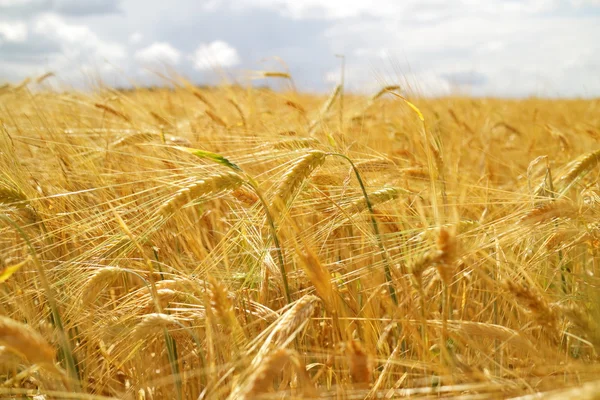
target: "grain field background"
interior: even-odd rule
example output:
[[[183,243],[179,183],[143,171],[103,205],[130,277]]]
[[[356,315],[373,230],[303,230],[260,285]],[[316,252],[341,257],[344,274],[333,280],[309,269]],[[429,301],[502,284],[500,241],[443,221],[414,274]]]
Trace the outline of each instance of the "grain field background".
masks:
[[[592,398],[599,389],[600,316],[600,188],[598,180],[600,153],[600,101],[448,97],[433,99],[414,97],[391,85],[370,96],[345,93],[340,85],[326,96],[235,86],[200,88],[175,78],[170,88],[121,91],[103,87],[89,93],[48,91],[34,82],[0,88],[0,397],[14,399],[279,399],[284,398],[379,399],[412,396],[416,398]],[[266,77],[285,82],[289,75]]]

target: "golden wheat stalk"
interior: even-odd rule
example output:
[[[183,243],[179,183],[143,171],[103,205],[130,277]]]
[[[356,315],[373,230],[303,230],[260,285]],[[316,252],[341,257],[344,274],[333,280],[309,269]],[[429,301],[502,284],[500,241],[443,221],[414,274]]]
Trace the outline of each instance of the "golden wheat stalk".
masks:
[[[340,94],[342,89],[342,85],[338,83],[328,98],[322,106],[319,112],[319,116],[310,123],[308,129],[309,133],[313,133],[319,123],[329,111],[336,100]]]
[[[29,326],[4,316],[0,316],[0,345],[6,346],[6,348],[26,358],[31,363],[41,364],[42,363],[53,364],[55,355],[55,350],[46,340],[42,335],[35,331]]]
[[[279,150],[287,149],[288,150],[297,150],[303,148],[311,148],[320,143],[317,139],[308,137],[309,138],[296,138],[284,140],[281,140],[271,144],[267,144],[266,147],[273,148]]]
[[[325,161],[327,154],[321,151],[313,150],[296,160],[291,168],[284,174],[283,179],[275,191],[271,205],[272,211],[276,213],[283,211],[287,207],[290,200],[294,198],[297,192],[305,181],[315,169],[322,165]]]
[[[243,386],[233,391],[228,398],[232,400],[237,399],[241,400],[262,398],[268,393],[274,391],[273,386],[273,381],[275,377],[280,375],[288,363],[296,364],[292,361],[298,357],[295,351],[284,349],[277,349],[265,357],[261,363],[252,373],[248,378]]]
[[[540,224],[560,218],[572,218],[578,215],[578,210],[571,201],[564,200],[556,200],[541,204],[526,213],[519,219],[519,223]]]
[[[154,296],[148,294],[148,296],[140,299],[144,303],[136,304],[137,308],[143,313],[147,314],[157,310],[157,302],[160,307],[160,310],[167,310],[170,305],[174,303],[182,303],[187,304],[191,297],[184,292],[164,287],[160,289],[157,289]]]
[[[213,104],[201,93],[197,91],[195,91],[194,90],[193,95],[203,103],[209,108],[212,110],[216,109],[215,108]]]
[[[166,127],[171,128],[173,127],[173,124],[165,118],[157,113],[153,111],[150,111],[149,114],[160,124]]]
[[[373,369],[371,357],[366,352],[360,342],[353,340],[351,340],[346,343],[346,356],[349,366],[350,376],[354,382],[363,386],[368,385],[371,381]]]
[[[130,117],[119,111],[107,105],[98,103],[95,103],[94,106],[108,113],[118,117],[121,118],[127,122],[131,122],[131,121]]]
[[[244,128],[247,128],[247,123],[246,118],[243,112],[241,107],[238,102],[235,99],[231,98],[227,100],[233,105],[237,112],[239,116],[241,121]]]
[[[307,246],[306,246],[304,251],[297,250],[297,252],[300,257],[303,268],[306,274],[313,285],[317,293],[323,300],[329,312],[331,312],[335,309],[334,298],[334,289],[331,280],[331,275],[325,266],[320,261],[316,254]]]
[[[245,182],[240,175],[233,172],[227,172],[218,175],[214,175],[206,178],[198,180],[179,190],[159,207],[156,214],[163,215],[173,213],[180,209],[187,204],[195,200],[205,196],[226,191],[232,191],[240,187]]]
[[[144,142],[159,138],[160,138],[160,133],[144,132],[139,132],[137,133],[121,137],[110,144],[109,147],[113,148],[124,147],[130,145],[134,145],[141,142]]]
[[[558,178],[558,181],[562,186],[561,194],[565,192],[574,184],[596,166],[600,160],[600,149],[587,154],[568,164],[568,170]]]
[[[17,92],[21,90],[26,88],[29,84],[31,82],[31,78],[27,77],[17,85],[12,88],[13,92]]]
[[[379,98],[383,96],[389,92],[394,92],[392,91],[400,90],[400,86],[396,85],[389,85],[383,87],[369,98],[363,108],[358,112],[351,117],[352,120],[358,120],[362,119],[364,115],[368,110],[368,109],[372,107]]]
[[[398,198],[401,193],[409,193],[409,192],[400,188],[388,187],[389,188],[384,188],[371,193],[368,196],[372,206],[373,207]],[[357,214],[367,209],[368,205],[363,197],[362,197],[350,203],[347,207],[352,213]]]
[[[87,306],[96,300],[100,291],[109,286],[127,272],[120,267],[110,266],[106,266],[97,269],[87,280],[82,287],[82,303]]]
[[[291,100],[286,100],[284,104],[287,106],[296,110],[304,117],[306,117],[306,111],[304,107],[303,107],[298,103]]]
[[[179,326],[179,321],[174,317],[170,315],[162,313],[150,313],[142,316],[140,321],[136,325],[131,333],[131,337],[135,340],[143,340],[152,335],[159,333],[163,333],[165,328],[175,325]]]
[[[516,283],[508,279],[504,284],[506,288],[515,298],[519,304],[529,311],[539,325],[545,327],[550,328],[552,334],[558,332],[559,314],[556,307],[552,307],[538,291],[528,285]]]
[[[214,122],[218,125],[224,128],[227,128],[227,123],[219,116],[214,112],[210,110],[205,110],[205,114]]]
[[[0,204],[6,204],[4,205],[24,207],[28,204],[28,199],[24,192],[18,189],[2,185],[0,187]]]
[[[48,72],[44,74],[35,79],[36,84],[40,84],[47,79],[48,79],[55,76],[56,75],[52,72]]]
[[[455,260],[457,256],[457,243],[455,235],[447,230],[445,227],[440,227],[437,242],[437,249],[438,249],[436,266],[439,276],[446,285],[450,285],[454,269],[453,266]]]
[[[584,334],[594,347],[596,351],[600,351],[600,327],[597,321],[593,317],[589,311],[582,307],[559,305],[558,308],[563,315]]]
[[[176,278],[160,280],[153,285],[157,291],[164,289],[168,289],[190,294],[195,293],[204,293],[204,286],[205,282],[200,280],[192,280],[185,277],[174,277]],[[152,291],[150,286],[144,286],[132,294],[134,299],[138,300],[151,296]]]
[[[368,160],[357,163],[354,163],[356,167],[361,174],[364,173],[379,172],[388,171],[396,166],[391,160],[380,158],[376,159]]]
[[[210,306],[217,317],[221,322],[226,332],[230,332],[238,349],[241,348],[245,341],[245,334],[234,312],[234,308],[228,293],[224,285],[209,275],[206,280],[209,284],[209,296]]]
[[[252,191],[246,190],[242,188],[237,188],[232,192],[232,196],[246,206],[250,207],[255,205],[259,201],[259,197],[254,193]]]
[[[266,78],[276,78],[287,79],[291,79],[291,77],[289,73],[277,71],[261,71],[262,76]]]
[[[264,342],[253,361],[253,365],[258,365],[264,356],[268,353],[270,349],[284,347],[296,338],[299,333],[308,323],[314,312],[316,304],[319,302],[319,298],[312,295],[305,295],[294,303],[292,307],[282,315],[276,323],[273,329]]]

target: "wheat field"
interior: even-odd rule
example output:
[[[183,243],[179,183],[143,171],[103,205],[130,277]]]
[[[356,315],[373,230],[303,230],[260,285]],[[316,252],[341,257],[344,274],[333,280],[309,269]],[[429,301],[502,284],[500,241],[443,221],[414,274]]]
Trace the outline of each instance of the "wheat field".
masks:
[[[116,90],[101,86],[92,92],[53,91],[25,84],[0,88],[0,397],[46,399],[255,399],[308,398],[346,399],[429,398],[593,398],[599,390],[600,310],[600,189],[599,182],[600,100],[516,100],[458,97],[430,99],[406,95],[393,85],[369,96],[345,93],[339,85],[328,96],[236,86],[197,88],[179,78],[167,89]],[[266,76],[281,81],[290,76]]]

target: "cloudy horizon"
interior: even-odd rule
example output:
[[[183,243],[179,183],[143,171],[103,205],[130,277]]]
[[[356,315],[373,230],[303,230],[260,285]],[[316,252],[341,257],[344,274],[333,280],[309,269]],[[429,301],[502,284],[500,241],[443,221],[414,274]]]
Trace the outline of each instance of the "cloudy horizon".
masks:
[[[480,96],[600,97],[600,0],[459,0],[453,1],[431,0],[328,1],[256,0],[171,0],[167,2],[136,0],[0,0],[0,82],[14,83],[49,72],[56,73],[56,81],[79,87],[98,79],[112,86],[147,85],[164,82],[159,75],[177,72],[197,84],[216,84],[224,76],[244,85],[256,77],[255,70],[283,70],[282,60],[287,64],[299,91],[327,91],[340,80],[340,54],[345,56],[345,81],[350,90],[369,91],[387,84],[400,84],[427,95],[466,94]]]

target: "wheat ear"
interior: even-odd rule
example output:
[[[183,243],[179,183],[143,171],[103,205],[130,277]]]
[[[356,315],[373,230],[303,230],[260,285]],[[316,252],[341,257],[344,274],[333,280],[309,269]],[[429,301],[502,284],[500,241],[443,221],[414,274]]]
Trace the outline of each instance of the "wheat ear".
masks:
[[[561,176],[558,181],[562,186],[561,194],[563,194],[582,177],[597,165],[600,160],[600,149],[585,155],[574,161],[569,164],[569,168],[566,173]]]
[[[258,365],[270,350],[274,348],[284,347],[295,338],[298,334],[308,323],[314,311],[316,305],[319,301],[318,297],[311,295],[305,295],[297,301],[289,310],[285,312],[275,325],[273,329],[261,347],[257,355],[253,361],[253,365]]]
[[[340,94],[342,90],[342,85],[338,84],[334,89],[331,94],[325,102],[321,108],[318,118],[314,119],[309,125],[308,131],[312,134],[320,121],[330,109]]]
[[[346,346],[346,354],[349,366],[352,381],[361,385],[367,385],[371,382],[372,374],[372,363],[370,358],[360,343],[354,340],[350,340]]]
[[[530,312],[540,326],[546,327],[551,329],[551,332],[556,333],[558,329],[558,320],[559,314],[556,308],[551,306],[538,291],[526,285],[507,280],[504,285],[508,290],[516,299],[520,304]]]
[[[55,350],[39,333],[35,331],[29,326],[4,316],[0,316],[0,344],[4,346],[8,349],[17,353],[25,357],[30,363],[45,363],[52,364],[55,356]]]
[[[0,204],[11,205],[17,205],[22,206],[26,205],[28,201],[27,197],[23,191],[6,186],[0,186]]]
[[[228,295],[227,290],[224,285],[209,275],[206,280],[209,284],[209,296],[210,306],[223,325],[224,329],[232,335],[236,345],[239,349],[245,340],[245,334],[238,320],[235,315],[233,305]]]
[[[109,106],[104,104],[96,103],[94,106],[108,113],[123,119],[124,120],[130,123],[131,121],[130,117],[119,111]]]
[[[317,168],[325,162],[327,154],[321,151],[313,150],[296,160],[291,168],[285,173],[282,181],[275,191],[271,205],[271,210],[277,214],[284,210],[287,206],[289,201],[293,198],[302,185],[306,178]]]
[[[109,266],[98,268],[90,277],[89,277],[83,286],[82,293],[82,301],[84,305],[88,305],[96,299],[100,291],[113,283],[119,277],[123,275],[126,271],[119,267]]]
[[[205,114],[214,122],[218,125],[224,128],[227,128],[227,123],[219,116],[214,112],[210,110],[205,110]]]
[[[395,199],[399,197],[402,192],[407,193],[411,193],[405,190],[397,188],[390,187],[388,188],[384,188],[371,193],[368,196],[372,207]],[[367,209],[369,207],[365,201],[364,197],[361,198],[351,203],[348,208],[354,213],[359,213]]]
[[[153,334],[160,333],[164,333],[163,329],[175,325],[181,326],[180,325],[179,321],[174,317],[170,315],[162,313],[151,313],[143,316],[131,333],[134,340],[142,340]]]
[[[285,367],[289,363],[297,375],[302,395],[300,398],[311,398],[316,397],[316,392],[310,381],[306,369],[297,352],[290,350],[281,348],[270,353],[248,378],[243,386],[238,390],[234,390],[228,398],[244,400],[249,399],[274,398],[269,393],[273,392],[273,382],[274,378],[280,375]]]
[[[152,140],[152,139],[159,138],[161,134],[149,132],[139,132],[131,135],[124,136],[111,143],[109,147],[114,148],[122,147]]]
[[[160,216],[175,212],[187,204],[195,199],[212,194],[229,190],[235,190],[245,182],[238,174],[231,172],[221,174],[198,180],[179,190],[160,206],[157,212]]]
[[[208,107],[213,110],[216,108],[214,106],[204,95],[197,91],[195,91],[194,90],[193,95]]]

